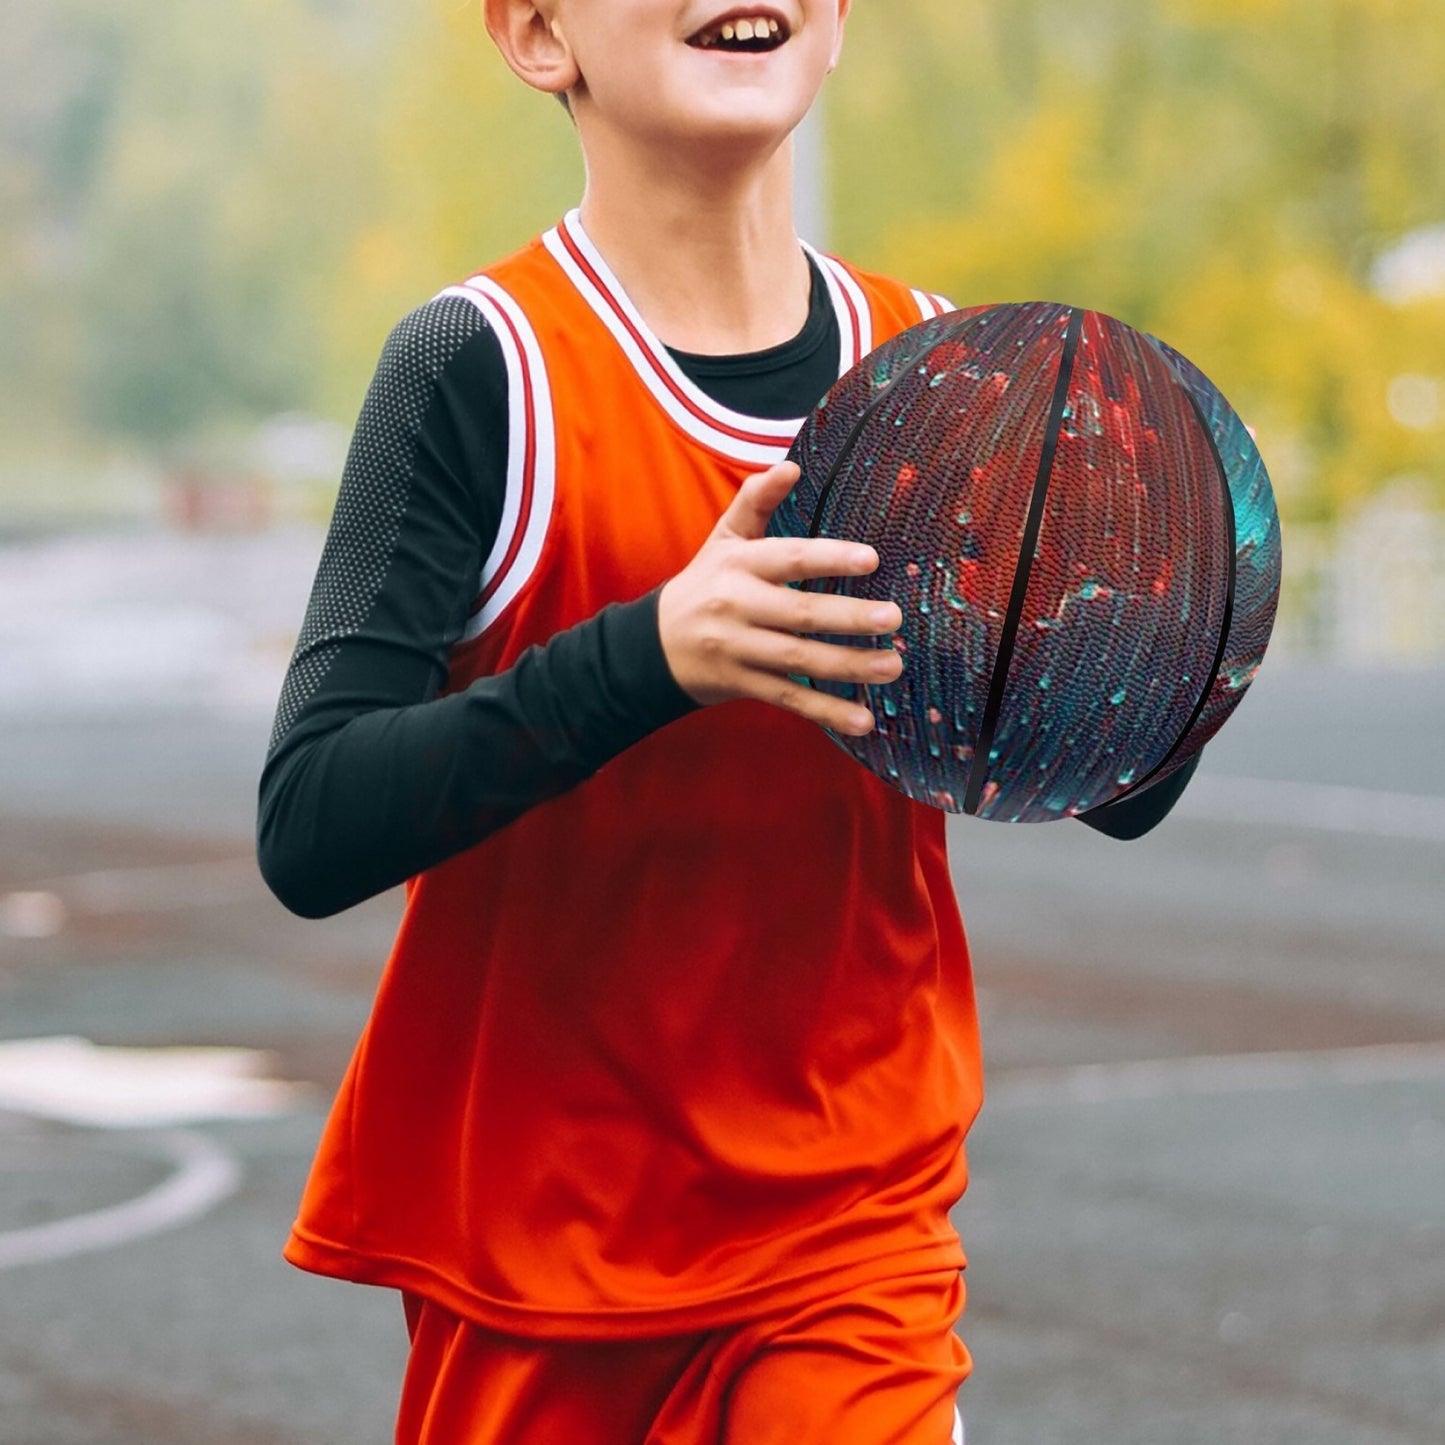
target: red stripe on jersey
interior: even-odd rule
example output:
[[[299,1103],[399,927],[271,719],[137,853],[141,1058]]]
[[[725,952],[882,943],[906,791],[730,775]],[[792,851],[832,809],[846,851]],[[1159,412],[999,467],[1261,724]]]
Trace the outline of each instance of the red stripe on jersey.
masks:
[[[520,362],[523,383],[525,446],[522,474],[522,490],[517,522],[509,547],[496,572],[472,606],[469,616],[474,617],[483,609],[502,583],[515,562],[526,535],[534,499],[536,451],[536,421],[534,388],[529,359],[518,330],[504,307],[494,302],[495,308],[512,337]],[[489,294],[478,288],[481,295]]]
[[[764,435],[735,428],[699,407],[676,383],[674,379],[659,362],[647,341],[574,241],[564,220],[557,226],[557,232],[569,254],[603,297],[609,308],[636,343],[654,373],[672,395],[689,413],[715,430],[733,439],[763,446],[778,447],[781,439],[775,435]]]
[[[855,364],[862,359],[862,324],[857,308],[847,286],[838,280],[838,290],[843,299],[849,315],[852,334],[851,364]],[[831,263],[846,274],[846,268],[834,258],[828,257]]]

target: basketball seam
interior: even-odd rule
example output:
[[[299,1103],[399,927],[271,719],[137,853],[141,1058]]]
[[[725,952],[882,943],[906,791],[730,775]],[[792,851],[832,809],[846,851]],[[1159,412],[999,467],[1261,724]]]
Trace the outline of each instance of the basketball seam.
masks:
[[[953,339],[967,326],[971,325],[997,307],[991,307],[986,311],[974,314],[956,324],[938,337],[923,344],[884,386],[863,411],[846,438],[819,491],[809,529],[809,539],[816,537],[827,500],[841,470],[848,460],[864,428],[876,410],[902,381],[912,374],[914,368],[923,357]]]
[[[1214,658],[1195,706],[1187,722],[1163,757],[1138,781],[1109,801],[1116,803],[1146,787],[1174,757],[1193,729],[1207,704],[1222,664],[1232,626],[1236,592],[1238,539],[1233,494],[1226,469],[1211,427],[1193,390],[1174,372],[1176,382],[1184,392],[1199,422],[1220,478],[1225,501],[1225,516],[1228,533],[1228,580],[1218,642]]]
[[[1070,317],[1037,474],[1032,493],[1021,550],[990,684],[990,689],[970,770],[963,811],[975,816],[985,782],[1009,670],[1028,589],[1047,496],[1085,314],[1078,308],[1070,308]]]
[[[865,427],[877,409],[898,385],[911,374],[921,359],[955,337],[965,328],[997,307],[990,307],[955,324],[941,335],[919,347],[865,408],[849,433],[828,471],[820,489],[809,526],[808,538],[815,539],[821,526],[826,504],[839,474],[849,458]],[[854,696],[871,705],[871,694],[867,683],[854,683]],[[802,591],[810,590],[813,579],[804,579],[799,586]],[[869,638],[867,643],[877,649],[879,639]]]

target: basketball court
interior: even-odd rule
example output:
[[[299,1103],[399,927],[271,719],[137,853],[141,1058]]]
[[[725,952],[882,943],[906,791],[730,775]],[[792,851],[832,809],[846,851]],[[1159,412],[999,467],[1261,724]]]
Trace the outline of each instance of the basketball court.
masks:
[[[1347,669],[1272,658],[1175,815],[1148,839],[1123,845],[1071,824],[1015,828],[956,819],[951,850],[983,1006],[990,1097],[971,1141],[974,1181],[957,1217],[971,1260],[965,1333],[978,1367],[962,1398],[971,1445],[1439,1445],[1445,1410],[1445,762],[1438,745],[1445,672]],[[286,532],[256,539],[54,539],[8,549],[0,662],[0,1430],[5,1445],[384,1445],[405,1349],[400,1306],[392,1296],[301,1276],[278,1256],[325,1109],[361,1024],[398,910],[394,894],[322,924],[287,916],[257,878],[249,847],[254,791],[288,639],[303,606],[320,537]]]

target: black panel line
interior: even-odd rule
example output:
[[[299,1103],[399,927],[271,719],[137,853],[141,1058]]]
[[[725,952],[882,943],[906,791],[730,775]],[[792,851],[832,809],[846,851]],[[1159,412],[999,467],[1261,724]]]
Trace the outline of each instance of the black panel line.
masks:
[[[970,315],[946,330],[938,337],[921,346],[867,405],[846,438],[820,489],[809,528],[808,538],[816,538],[823,521],[826,504],[838,476],[873,414],[896,386],[913,373],[920,360],[942,345],[955,339],[967,328],[1000,308],[994,306]],[[867,683],[854,683],[852,697],[871,708],[871,694]],[[806,592],[823,579],[803,579],[799,589]],[[879,647],[881,639],[873,636],[865,641],[874,648]]]
[[[1082,309],[1070,308],[1070,318],[1037,474],[1030,503],[1022,545],[979,736],[971,764],[964,809],[970,816],[976,813],[989,769],[989,760],[1030,579],[1069,388],[1084,317]]]
[[[918,349],[869,403],[858,418],[839,451],[819,492],[808,534],[810,538],[815,538],[821,526],[826,503],[837,478],[866,426],[877,409],[898,385],[912,374],[920,361],[937,348],[955,339],[965,330],[1001,308],[995,306],[970,315]]]

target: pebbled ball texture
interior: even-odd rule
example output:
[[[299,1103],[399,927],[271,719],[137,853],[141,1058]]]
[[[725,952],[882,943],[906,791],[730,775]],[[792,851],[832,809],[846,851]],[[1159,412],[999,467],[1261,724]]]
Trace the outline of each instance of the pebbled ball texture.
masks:
[[[957,312],[917,325],[885,344],[843,377],[804,425],[790,453],[803,475],[769,524],[772,535],[847,537],[876,547],[882,564],[871,576],[807,582],[812,589],[898,602],[904,675],[885,687],[813,683],[871,706],[879,726],[865,739],[829,735],[871,770],[917,801],[994,820],[1034,822],[1073,816],[1163,778],[1194,755],[1233,712],[1263,660],[1278,601],[1281,561],[1279,520],[1265,467],[1246,427],[1201,371],[1172,348],[1101,313],[1050,303],[1017,303]],[[829,637],[858,647],[888,646],[888,639]]]

